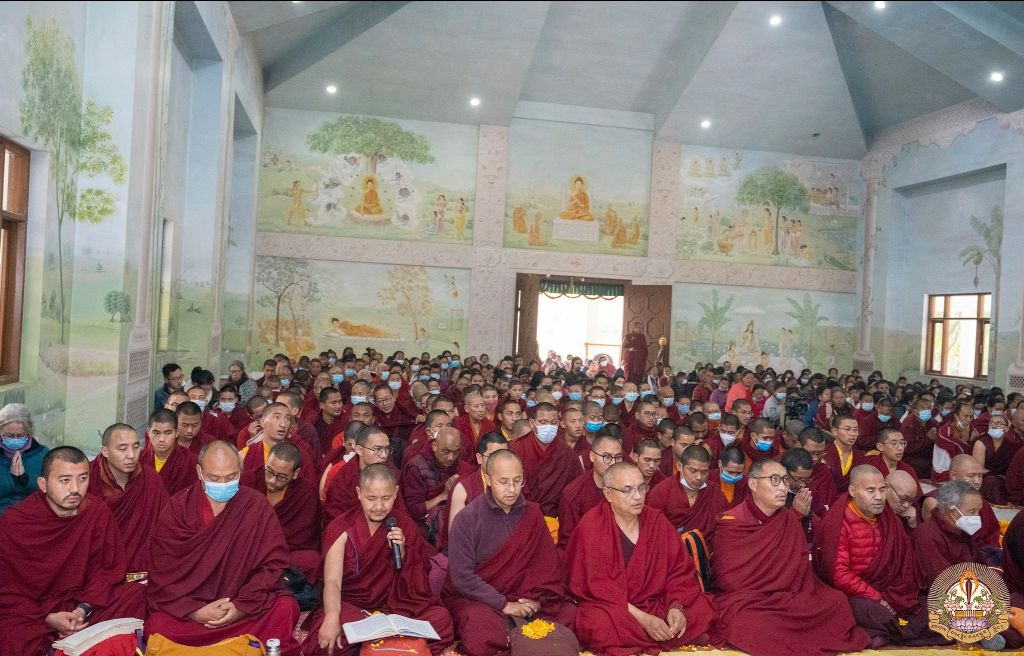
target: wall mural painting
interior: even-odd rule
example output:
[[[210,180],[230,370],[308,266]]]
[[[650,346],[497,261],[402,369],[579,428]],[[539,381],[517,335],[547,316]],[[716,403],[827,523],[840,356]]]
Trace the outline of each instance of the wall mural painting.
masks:
[[[843,369],[851,366],[856,337],[856,298],[849,294],[816,292],[812,294],[777,289],[683,284],[676,283],[673,290],[673,361],[691,364],[698,361],[720,364],[726,361],[747,367],[770,366],[780,372],[789,369],[797,371],[805,367],[823,370],[833,366]]]
[[[681,175],[681,206],[677,254],[683,259],[849,270],[855,270],[859,220],[864,187],[858,176],[859,162],[847,160],[818,159],[755,151],[733,151],[687,145],[683,151]]]
[[[505,247],[640,256],[647,254],[652,133],[640,130],[578,125],[536,120],[513,119],[510,131],[508,185],[504,241]]]
[[[267,109],[260,180],[258,230],[348,237],[453,243],[471,243],[473,230],[477,127],[294,110]]]
[[[296,359],[303,354],[332,348],[340,353],[344,347],[351,346],[360,352],[367,346],[373,346],[382,352],[401,350],[408,352],[458,350],[468,334],[470,271],[466,269],[324,261],[265,256],[257,258],[254,359],[261,359],[280,351]]]

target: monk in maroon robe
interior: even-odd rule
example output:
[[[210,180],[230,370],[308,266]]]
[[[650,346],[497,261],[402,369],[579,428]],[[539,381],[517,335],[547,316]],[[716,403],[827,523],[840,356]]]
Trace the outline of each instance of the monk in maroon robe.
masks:
[[[672,455],[671,447],[663,450],[660,442],[652,440],[643,440],[634,445],[633,451],[629,455],[629,460],[639,468],[646,482],[650,488],[667,479],[668,475],[661,470],[661,463],[666,451],[670,459]],[[585,464],[589,470],[591,464],[588,459]],[[668,469],[671,471],[671,464]]]
[[[745,473],[751,464],[742,449],[736,446],[732,446],[722,451],[716,467],[711,470],[706,481],[709,487],[714,487],[719,489],[727,504],[727,508],[741,504],[749,493],[749,489],[744,480]]]
[[[302,457],[303,462],[314,463],[318,460],[304,439],[292,439],[290,435],[292,428],[293,416],[287,405],[275,402],[266,406],[262,411],[261,420],[262,432],[250,440],[246,447],[241,450],[243,473],[260,471],[265,467],[270,451],[275,445],[286,441],[295,445]],[[317,482],[315,466],[300,469],[300,474],[314,486]]]
[[[638,321],[632,325],[632,330],[624,336],[622,347],[622,366],[624,375],[628,381],[639,384],[647,368],[648,352],[648,343],[646,335],[642,331],[642,324]]]
[[[603,488],[603,480],[604,472],[615,463],[623,461],[622,445],[619,440],[609,435],[598,435],[591,446],[588,459],[592,467],[581,474],[564,488],[559,506],[558,548],[560,553],[564,551],[574,530],[583,516],[604,499]]]
[[[949,468],[952,458],[958,455],[972,453],[970,442],[970,424],[974,417],[971,403],[962,401],[956,404],[954,411],[949,419],[938,428],[934,447],[930,480],[936,485],[949,480]]]
[[[1011,594],[1024,596],[1024,513],[1018,513],[1010,523],[1005,534],[1003,542],[1003,556],[1004,578]]]
[[[483,435],[498,430],[497,425],[486,417],[486,405],[482,395],[478,392],[472,392],[466,395],[464,402],[465,413],[455,418],[452,424],[461,434],[463,443],[462,452],[462,459],[468,464],[472,463],[472,455],[476,449],[476,444]]]
[[[404,453],[404,447],[415,424],[416,413],[409,410],[407,405],[397,403],[395,393],[386,383],[375,387],[373,393],[375,408],[376,423],[386,432],[391,440],[393,448],[398,449],[400,445]],[[397,466],[403,462],[402,454],[393,452],[392,456]]]
[[[925,398],[918,398],[900,425],[900,430],[908,444],[903,455],[905,462],[912,467],[920,478],[927,477],[931,469],[933,441],[937,434],[937,428],[931,424],[931,401]]]
[[[37,483],[40,490],[5,511],[0,522],[0,603],[4,629],[0,633],[0,652],[5,656],[38,656],[46,653],[53,641],[76,632],[93,623],[124,617],[144,618],[146,587],[136,583],[125,583],[126,559],[116,519],[104,503],[86,494],[89,483],[89,462],[81,451],[73,447],[52,448],[44,457]]]
[[[1021,445],[1013,432],[1008,430],[1009,424],[1006,415],[994,415],[990,418],[986,432],[979,437],[974,444],[972,451],[973,456],[984,464],[986,471],[982,484],[981,491],[983,498],[992,503],[1003,504],[1008,502],[1008,492],[1005,476],[1014,457]]]
[[[197,456],[202,447],[206,444],[218,438],[204,431],[202,423],[203,414],[199,406],[191,402],[183,402],[175,410],[177,417],[177,438],[178,444]]]
[[[554,407],[546,402],[536,405],[535,418],[531,420],[532,432],[511,443],[509,449],[519,457],[523,464],[525,480],[524,494],[527,499],[538,504],[546,517],[551,518],[548,522],[554,538],[558,534],[554,524],[559,512],[558,506],[563,489],[584,470],[573,450],[562,440],[557,439],[558,427],[558,414]]]
[[[832,471],[824,461],[825,453],[830,449],[834,448],[830,442],[832,437],[829,433],[813,427],[805,427],[798,435],[798,445],[809,453],[813,464],[812,474],[807,486],[813,496],[813,504],[816,509],[815,514],[822,516],[837,495]]]
[[[195,454],[177,443],[177,417],[174,412],[164,409],[158,409],[150,416],[147,433],[149,440],[142,452],[140,458],[144,466],[151,468],[159,474],[168,494],[172,496],[182,490],[192,486],[196,481],[195,468],[198,463]]]
[[[347,461],[330,480],[324,492],[323,510],[325,523],[329,523],[334,518],[351,510],[358,506],[358,497],[356,492],[360,472],[369,464],[386,463],[392,469],[398,479],[398,473],[390,458],[391,449],[389,436],[377,426],[369,425],[360,430],[356,438],[355,457]],[[408,513],[400,495],[396,502],[397,511]]]
[[[439,551],[447,551],[448,533],[452,521],[466,506],[484,493],[486,489],[483,469],[489,456],[499,449],[508,449],[508,442],[500,433],[492,432],[483,436],[477,445],[475,457],[476,466],[470,467],[460,463],[460,475],[449,496],[448,510],[439,535],[437,546]]]
[[[324,533],[324,605],[315,612],[310,632],[302,647],[304,655],[325,654],[337,648],[342,655],[352,650],[342,630],[342,624],[358,621],[373,613],[397,614],[430,623],[441,639],[430,643],[431,653],[437,656],[453,642],[452,620],[448,610],[433,601],[428,576],[430,560],[437,553],[420,534],[415,524],[403,513],[392,513],[399,491],[393,473],[385,464],[377,463],[361,471],[358,489],[359,506],[334,519]],[[402,556],[402,568],[396,571],[392,558],[392,544],[398,545]],[[384,523],[390,516],[396,520],[398,526],[389,530]]]
[[[831,472],[836,492],[841,494],[847,490],[849,483],[849,473],[853,467],[866,463],[866,458],[855,446],[858,436],[859,428],[856,421],[849,415],[833,415],[832,436],[834,440],[831,446],[825,450],[823,461],[828,467]]]
[[[621,463],[608,468],[603,478],[603,501],[585,515],[570,540],[566,556],[570,592],[577,600],[576,632],[585,648],[601,654],[628,656],[638,653],[655,654],[673,650],[685,644],[706,644],[708,630],[714,621],[715,611],[711,594],[701,593],[692,559],[684,549],[677,532],[661,513],[644,505],[645,484],[639,470],[631,464]]]
[[[461,436],[456,429],[451,427],[441,429],[431,444],[430,450],[418,454],[414,457],[406,460],[401,477],[401,495],[410,514],[423,533],[431,542],[435,542],[440,529],[441,518],[447,509],[447,503],[451,490],[458,480],[458,468],[462,443]]]
[[[858,423],[859,433],[856,447],[862,451],[868,451],[874,448],[877,435],[882,428],[890,428],[898,431],[900,427],[898,419],[894,416],[892,402],[887,398],[881,398],[870,411],[864,410],[862,402],[862,408],[855,411],[854,416]],[[871,396],[864,396],[865,401]]]
[[[649,439],[657,441],[659,437],[657,413],[657,403],[650,401],[645,400],[637,402],[636,407],[635,419],[629,426],[624,428],[623,437],[623,448],[625,453],[630,453],[638,442]]]
[[[266,498],[250,488],[239,488],[240,462],[237,450],[227,442],[215,441],[202,449],[197,475],[201,483],[172,498],[153,539],[153,560],[148,593],[149,614],[145,627],[145,635],[160,634],[181,645],[202,647],[250,633],[265,643],[268,638],[280,638],[282,654],[294,656],[300,650],[291,634],[300,612],[294,598],[280,588],[281,574],[290,561],[288,548],[279,521]]]
[[[717,486],[708,485],[707,480],[710,471],[711,457],[702,446],[690,445],[681,453],[679,474],[663,481],[654,487],[646,497],[646,504],[652,508],[661,511],[673,527],[679,532],[696,530],[701,532],[709,546],[712,542],[718,518],[728,505]]]
[[[808,556],[807,539],[796,512],[785,507],[787,497],[786,468],[771,459],[753,463],[749,472],[750,496],[740,505],[725,512],[721,517],[715,534],[712,567],[716,587],[720,591],[715,600],[719,615],[717,624],[711,633],[712,643],[718,646],[729,644],[753,656],[816,656],[861,650],[869,644],[869,636],[857,626],[844,595],[821,582],[813,573]]]
[[[242,485],[255,490],[266,498],[273,508],[284,534],[290,554],[290,565],[303,572],[307,581],[314,584],[319,580],[320,564],[321,509],[316,487],[309,479],[300,475],[300,471],[306,464],[297,445],[283,440],[272,448],[263,469],[243,472],[240,480]]]
[[[528,501],[521,492],[525,479],[522,462],[508,449],[495,451],[487,460],[485,475],[488,488],[486,492],[464,508],[454,519],[449,535],[449,564],[448,577],[442,597],[452,614],[460,644],[459,652],[471,656],[488,656],[507,651],[509,644],[509,623],[520,626],[531,618],[548,620],[572,629],[576,608],[568,602],[558,557],[541,510],[536,503]]]
[[[405,461],[409,461],[422,453],[430,453],[432,449],[432,444],[442,428],[452,427],[452,420],[449,414],[442,409],[428,411],[423,424],[417,425],[410,435],[409,442],[406,447],[404,457]],[[461,439],[460,432],[460,443],[465,444]],[[461,460],[466,463],[465,458]]]
[[[313,424],[319,440],[321,453],[326,454],[331,450],[333,437],[344,431],[347,424],[343,409],[341,394],[336,388],[328,387],[321,390],[319,397],[319,410]]]
[[[876,455],[866,456],[865,463],[875,467],[885,477],[897,470],[904,471],[913,476],[918,485],[918,496],[924,495],[916,475],[916,471],[902,460],[906,444],[900,431],[886,428],[880,431],[877,436],[876,449],[880,452]]]
[[[998,566],[1000,549],[999,545],[1000,535],[999,523],[991,504],[983,498],[980,513],[982,524],[980,529],[973,534],[972,541],[982,558],[981,563]],[[950,481],[964,481],[970,483],[980,494],[984,473],[984,469],[973,456],[962,454],[953,458],[949,468]],[[925,494],[921,504],[921,520],[927,520],[936,506],[938,489]]]
[[[816,572],[826,583],[846,594],[856,622],[872,637],[871,648],[876,649],[891,643],[909,646],[942,644],[944,640],[928,628],[927,606],[920,603],[914,563],[912,541],[899,518],[888,506],[886,499],[887,484],[881,472],[870,465],[861,465],[851,470],[849,492],[842,494],[814,530],[814,563]],[[901,617],[907,619],[905,626],[898,621]]]
[[[128,572],[142,574],[149,571],[151,564],[151,538],[169,497],[159,475],[153,470],[143,465],[140,459],[140,447],[137,430],[126,424],[113,424],[105,430],[101,439],[101,452],[90,465],[90,481],[89,494],[102,500],[114,514],[125,550]]]

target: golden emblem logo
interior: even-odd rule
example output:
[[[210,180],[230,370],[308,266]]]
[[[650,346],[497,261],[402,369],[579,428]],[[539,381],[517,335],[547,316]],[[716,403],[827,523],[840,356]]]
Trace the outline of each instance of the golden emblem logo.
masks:
[[[973,643],[991,638],[1008,628],[1009,606],[1009,592],[1003,580],[986,566],[975,563],[963,563],[946,568],[933,582],[928,595],[929,627],[947,639],[963,643]]]

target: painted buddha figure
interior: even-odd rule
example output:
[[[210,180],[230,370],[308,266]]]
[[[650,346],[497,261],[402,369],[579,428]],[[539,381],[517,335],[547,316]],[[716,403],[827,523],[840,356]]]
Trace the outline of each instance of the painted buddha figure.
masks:
[[[586,191],[586,182],[582,176],[575,176],[572,181],[572,192],[570,196],[566,210],[560,213],[560,218],[568,220],[576,220],[593,221],[593,216],[590,211],[590,206],[589,197]]]
[[[376,187],[377,182],[375,177],[371,176],[367,176],[363,182],[362,202],[355,208],[356,212],[363,215],[379,215],[383,214],[379,196]]]

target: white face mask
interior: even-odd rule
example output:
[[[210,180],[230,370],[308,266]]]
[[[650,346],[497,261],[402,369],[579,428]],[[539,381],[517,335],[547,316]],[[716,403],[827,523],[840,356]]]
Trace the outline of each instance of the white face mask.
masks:
[[[720,433],[721,439],[725,447],[729,446],[735,441],[737,436],[729,434],[724,433]]]
[[[982,521],[981,517],[976,515],[969,516],[961,514],[961,516],[955,521],[955,525],[965,533],[973,536],[982,527]],[[958,507],[956,511],[960,512]]]
[[[707,487],[707,482],[703,483],[699,488],[694,488],[690,486],[682,475],[680,475],[680,482],[683,487],[691,491],[696,492],[703,489]]]

